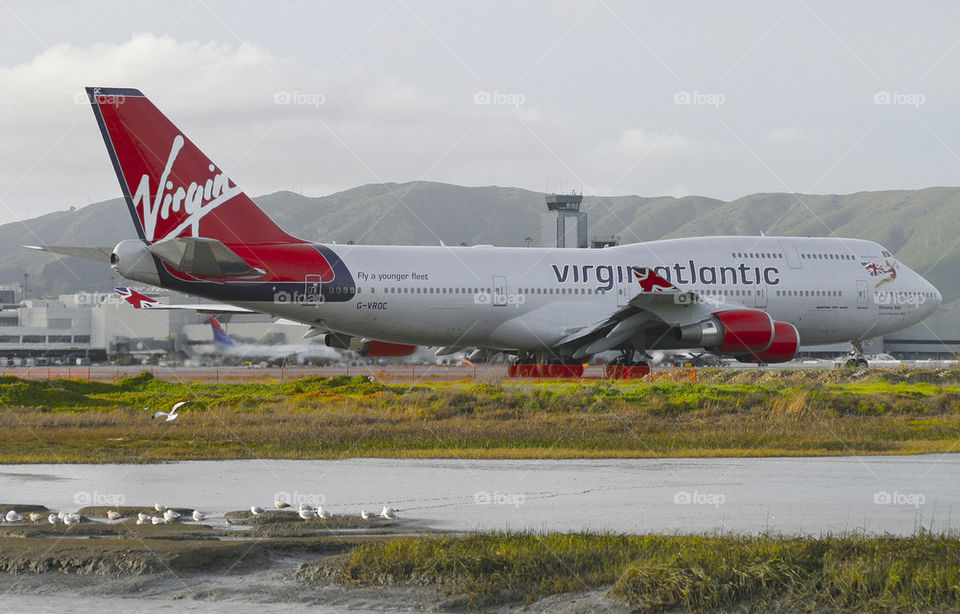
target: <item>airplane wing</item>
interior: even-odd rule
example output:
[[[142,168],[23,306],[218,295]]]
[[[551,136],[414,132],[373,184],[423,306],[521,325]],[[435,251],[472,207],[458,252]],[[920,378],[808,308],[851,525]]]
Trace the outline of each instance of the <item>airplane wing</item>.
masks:
[[[571,332],[557,343],[557,347],[563,346],[576,348],[572,357],[579,359],[616,348],[635,335],[656,322],[674,325],[684,324],[704,319],[717,309],[717,305],[711,297],[704,297],[694,292],[681,290],[648,267],[632,267],[638,291],[629,301],[606,318]]]

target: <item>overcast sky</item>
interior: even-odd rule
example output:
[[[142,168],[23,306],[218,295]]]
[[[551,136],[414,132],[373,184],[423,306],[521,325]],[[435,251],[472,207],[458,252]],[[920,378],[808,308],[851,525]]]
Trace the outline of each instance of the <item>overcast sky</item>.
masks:
[[[252,196],[287,188],[314,197],[372,182],[426,180],[472,185],[517,186],[536,190],[582,188],[586,194],[699,195],[729,199],[757,192],[841,193],[960,184],[960,5],[953,2],[504,2],[271,2],[56,3],[0,1],[0,223],[121,195],[88,102],[78,96],[84,86],[138,87]]]

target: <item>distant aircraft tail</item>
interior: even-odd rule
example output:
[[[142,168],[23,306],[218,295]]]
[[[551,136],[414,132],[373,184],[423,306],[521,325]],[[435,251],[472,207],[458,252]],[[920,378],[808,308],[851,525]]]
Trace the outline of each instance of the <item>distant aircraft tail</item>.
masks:
[[[200,237],[216,239],[226,244],[303,243],[279,228],[245,193],[138,90],[125,88],[85,88],[88,95],[139,237],[149,243],[180,237]]]
[[[222,327],[216,317],[210,317],[210,323],[212,328],[215,347],[222,348],[231,347],[235,345],[233,341]]]

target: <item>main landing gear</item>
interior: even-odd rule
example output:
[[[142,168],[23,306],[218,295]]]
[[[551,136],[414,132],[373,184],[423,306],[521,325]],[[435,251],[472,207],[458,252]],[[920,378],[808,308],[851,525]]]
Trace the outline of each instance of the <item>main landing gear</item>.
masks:
[[[579,378],[583,376],[584,369],[583,364],[568,362],[556,359],[548,359],[542,356],[520,353],[517,357],[516,361],[508,367],[508,376],[526,378]]]
[[[851,342],[853,349],[853,356],[846,361],[845,366],[852,368],[866,368],[870,365],[864,357],[862,342],[857,340]]]
[[[609,362],[605,367],[605,376],[609,379],[627,379],[643,377],[650,373],[650,365],[646,358],[646,354],[641,354],[640,360],[634,360],[635,351],[631,350],[624,350],[619,357]]]

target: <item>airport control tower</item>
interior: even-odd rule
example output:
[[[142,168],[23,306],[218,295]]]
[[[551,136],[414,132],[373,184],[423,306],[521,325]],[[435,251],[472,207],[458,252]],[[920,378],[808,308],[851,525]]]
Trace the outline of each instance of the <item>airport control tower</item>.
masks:
[[[542,226],[542,243],[546,246],[551,246],[573,248],[588,248],[587,213],[579,211],[583,199],[580,193],[546,195],[546,201],[548,212],[545,216]]]

